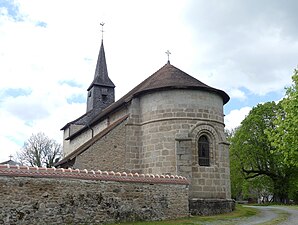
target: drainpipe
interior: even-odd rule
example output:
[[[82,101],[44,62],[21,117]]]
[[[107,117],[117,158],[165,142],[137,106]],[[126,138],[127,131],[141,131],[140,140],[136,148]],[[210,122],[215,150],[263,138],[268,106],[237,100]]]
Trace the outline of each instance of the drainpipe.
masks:
[[[92,127],[90,127],[90,126],[87,122],[87,126],[91,131],[91,140],[94,136],[94,131]]]

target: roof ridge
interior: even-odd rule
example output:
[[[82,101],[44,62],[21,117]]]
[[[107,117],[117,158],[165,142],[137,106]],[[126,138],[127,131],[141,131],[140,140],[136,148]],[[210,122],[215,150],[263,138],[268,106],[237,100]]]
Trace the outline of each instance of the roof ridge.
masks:
[[[207,91],[214,92],[218,94],[222,97],[224,104],[228,102],[230,98],[224,91],[209,86],[183,71],[176,67],[168,63],[167,63],[154,73],[150,76],[144,80],[122,97],[118,100],[110,105],[101,112],[90,121],[89,125],[91,125],[107,115],[109,113],[124,105],[128,102],[134,97],[150,91],[165,89],[170,89],[174,88],[181,89],[195,89]],[[85,127],[76,132],[73,136],[80,133],[83,129],[87,129],[86,125]]]

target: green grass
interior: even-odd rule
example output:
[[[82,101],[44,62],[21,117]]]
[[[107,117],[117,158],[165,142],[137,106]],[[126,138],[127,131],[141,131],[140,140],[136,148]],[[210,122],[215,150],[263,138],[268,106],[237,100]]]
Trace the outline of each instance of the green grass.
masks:
[[[287,207],[298,210],[298,205],[289,205],[291,206],[287,206]]]
[[[258,212],[258,210],[253,208],[243,207],[241,206],[243,205],[236,205],[236,209],[232,212],[218,215],[210,216],[196,216],[185,218],[173,220],[160,221],[148,222],[132,222],[122,223],[120,224],[124,224],[129,225],[127,224],[136,225],[171,225],[175,224],[180,225],[202,225],[206,223],[207,222],[213,222],[220,221],[221,224],[228,224],[230,225],[235,223],[240,220],[239,219],[248,217],[256,215]]]

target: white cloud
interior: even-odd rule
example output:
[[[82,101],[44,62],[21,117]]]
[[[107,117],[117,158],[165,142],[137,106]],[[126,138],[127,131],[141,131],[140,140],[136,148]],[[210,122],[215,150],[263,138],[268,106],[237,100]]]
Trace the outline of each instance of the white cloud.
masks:
[[[236,98],[242,100],[248,99],[247,98],[247,97],[244,91],[242,91],[238,89],[231,89],[233,90],[229,90],[228,93],[231,99],[232,98]]]
[[[226,129],[231,130],[237,127],[238,127],[248,114],[252,108],[250,107],[243,107],[243,108],[232,110],[231,110],[229,114],[225,116],[225,121]]]
[[[130,0],[126,1],[118,0],[107,1],[103,0],[63,0],[28,0],[24,1],[13,1],[16,5],[13,18],[6,9],[0,7],[0,77],[0,94],[8,88],[32,90],[30,94],[23,96],[1,96],[0,103],[1,126],[6,128],[0,131],[0,160],[7,160],[10,151],[17,151],[32,133],[43,131],[50,137],[62,142],[61,127],[86,111],[86,104],[72,103],[66,100],[76,96],[86,96],[86,91],[93,78],[101,37],[99,22],[105,21],[104,42],[109,74],[116,86],[116,99],[118,99],[166,63],[167,57],[164,52],[168,49],[172,52],[170,59],[172,64],[205,83],[228,92],[232,98],[247,100],[246,92],[262,95],[275,91],[279,91],[290,82],[292,71],[297,64],[298,52],[296,13],[293,6],[293,1],[283,4],[273,0],[265,3],[228,0],[223,3],[216,1],[204,1],[154,0],[146,1]],[[231,111],[226,117],[227,127],[233,127],[239,124],[246,110]],[[69,81],[79,85],[69,85]],[[229,115],[237,113],[234,118]]]
[[[297,31],[297,27],[294,22],[298,19],[297,13],[292,9],[298,7],[297,1],[290,0],[285,3],[278,1],[246,1],[228,0],[224,2],[220,2],[213,0],[208,1],[192,1],[187,15],[189,23],[193,26],[193,34],[196,40],[194,48],[196,49],[197,53],[195,57],[201,59],[196,62],[195,71],[200,71],[201,76],[210,84],[225,90],[236,89],[244,87],[254,94],[263,95],[280,90],[290,83],[290,77],[293,70],[297,65],[298,50]]]

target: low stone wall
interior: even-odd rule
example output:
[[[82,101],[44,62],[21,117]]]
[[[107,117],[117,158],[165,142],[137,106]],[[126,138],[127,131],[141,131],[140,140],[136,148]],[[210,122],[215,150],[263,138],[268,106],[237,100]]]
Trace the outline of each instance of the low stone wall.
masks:
[[[0,165],[0,224],[103,224],[124,221],[147,220],[161,220],[186,216],[189,214],[188,202],[188,181],[184,177],[172,176],[145,175],[95,171],[85,171],[66,169],[24,167]]]
[[[201,215],[203,216],[208,215],[212,215],[224,213],[231,212],[235,209],[235,201],[231,199],[232,200],[220,199],[190,199],[189,202],[189,209],[191,214],[194,215]]]

